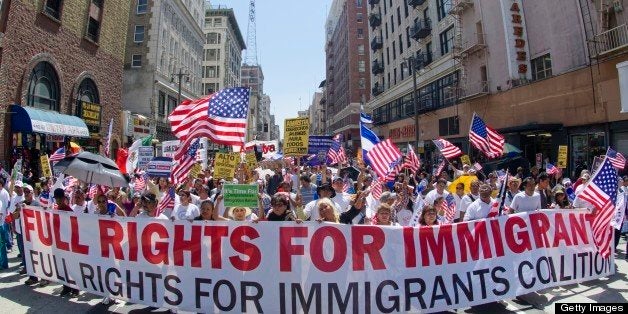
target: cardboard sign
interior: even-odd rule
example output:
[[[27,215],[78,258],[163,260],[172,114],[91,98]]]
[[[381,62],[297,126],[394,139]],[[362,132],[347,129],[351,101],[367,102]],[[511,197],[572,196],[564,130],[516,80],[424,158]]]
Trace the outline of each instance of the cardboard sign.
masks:
[[[568,146],[564,145],[560,145],[558,149],[558,154],[557,167],[560,168],[567,168],[567,162]]]
[[[254,153],[252,152],[245,154],[245,161],[248,168],[249,169],[253,169],[255,168],[257,164],[257,160]]]
[[[462,155],[460,158],[463,165],[465,164],[470,166],[471,164],[470,158],[469,156],[465,154],[466,155]]]
[[[141,170],[145,170],[149,162],[153,159],[154,155],[154,151],[152,146],[140,146],[138,149],[138,161],[137,168]]]
[[[240,157],[239,153],[217,153],[214,162],[214,173],[213,177],[216,178],[227,179],[231,179],[234,177],[235,169],[240,161]]]
[[[310,130],[309,118],[304,118],[286,119],[284,127],[284,139],[283,152],[284,156],[302,156],[308,154],[309,128]]]
[[[258,185],[240,184],[226,184],[223,186],[224,196],[224,203],[225,207],[247,207],[256,208],[258,205]]]
[[[196,163],[192,166],[192,167],[189,173],[189,177],[190,176],[193,178],[197,178],[200,173],[202,172],[202,168],[200,164]]]
[[[52,173],[48,157],[47,155],[43,155],[41,156],[40,157],[41,169],[43,176],[48,178],[52,177]]]

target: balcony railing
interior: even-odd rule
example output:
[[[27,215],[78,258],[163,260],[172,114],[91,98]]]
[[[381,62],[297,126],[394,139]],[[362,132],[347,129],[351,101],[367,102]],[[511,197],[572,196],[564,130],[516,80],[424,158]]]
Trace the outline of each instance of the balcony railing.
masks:
[[[430,35],[432,30],[431,21],[429,18],[428,18],[417,21],[411,29],[410,34],[413,39],[418,40],[425,38]]]
[[[427,1],[425,0],[409,0],[408,3],[408,5],[413,6],[411,7],[415,8],[422,5]]]
[[[595,48],[590,51],[597,51],[599,55],[604,55],[619,50],[628,46],[628,24],[624,24],[599,34],[594,37],[594,42],[590,44],[595,45]]]
[[[480,82],[468,83],[464,85],[466,86],[461,87],[459,91],[459,100],[467,100],[480,97],[489,94],[489,81],[478,81]]]
[[[454,47],[454,51],[456,55],[463,56],[467,56],[483,49],[486,47],[485,34],[481,33],[477,33],[472,36],[470,40],[466,41],[459,47]]]
[[[383,43],[381,37],[379,36],[375,36],[371,42],[371,47],[373,51],[375,51],[382,48],[383,47]]]
[[[372,62],[372,68],[371,66],[372,74],[376,75],[384,72],[384,67],[383,63],[380,62],[376,60]]]
[[[376,96],[382,93],[383,93],[384,89],[383,86],[378,85],[380,84],[375,84],[372,89],[372,92],[373,96]]]
[[[431,52],[422,52],[417,55],[417,65],[419,69],[421,69],[427,66],[433,61],[432,54]]]
[[[381,25],[381,14],[378,12],[374,12],[370,14],[369,19],[369,25],[373,28],[377,27]]]
[[[473,0],[450,0],[451,2],[451,6],[449,12],[451,14],[459,14],[463,12],[466,9],[474,5]]]

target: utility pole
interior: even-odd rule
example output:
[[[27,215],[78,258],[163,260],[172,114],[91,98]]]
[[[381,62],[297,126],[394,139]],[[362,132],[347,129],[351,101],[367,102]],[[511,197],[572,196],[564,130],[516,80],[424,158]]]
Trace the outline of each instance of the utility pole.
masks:
[[[416,96],[417,90],[417,77],[416,75],[419,68],[418,63],[419,60],[413,55],[408,58],[404,58],[403,65],[409,70],[411,69],[413,77],[413,83],[412,98],[415,117],[415,145],[418,150],[419,136],[419,109],[417,95]]]
[[[173,82],[175,77],[179,78],[178,79],[178,90],[177,107],[180,103],[181,105],[181,90],[182,78],[185,77],[186,77],[187,80],[189,80],[190,73],[185,72],[180,68],[178,73],[171,74],[171,82]]]

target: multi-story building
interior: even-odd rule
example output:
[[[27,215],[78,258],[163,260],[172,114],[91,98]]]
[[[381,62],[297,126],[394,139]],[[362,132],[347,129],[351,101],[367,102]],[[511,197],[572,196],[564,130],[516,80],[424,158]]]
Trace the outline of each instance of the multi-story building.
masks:
[[[202,75],[203,45],[205,37],[202,28],[204,21],[204,1],[162,0],[152,1],[131,1],[131,13],[128,25],[124,74],[123,106],[130,112],[148,117],[152,121],[151,128],[157,139],[162,141],[175,138],[171,132],[167,117],[182,100],[199,98],[203,94]]]
[[[35,175],[40,174],[39,156],[50,153],[71,141],[78,143],[86,150],[97,152],[102,151],[104,139],[107,135],[109,122],[113,120],[113,128],[111,146],[112,158],[120,144],[122,85],[124,54],[130,3],[135,1],[124,0],[106,1],[13,1],[1,1],[0,10],[0,110],[3,114],[0,124],[4,136],[0,144],[0,157],[5,167],[13,164],[17,158],[23,157],[25,167],[32,169]]]
[[[319,135],[325,134],[325,118],[324,114],[323,105],[321,101],[323,98],[323,92],[315,92],[312,99],[312,102],[308,110],[309,111],[310,127],[310,134]]]
[[[272,115],[270,117],[270,140],[280,140],[280,130],[279,125],[276,124],[275,117],[276,116]]]
[[[271,100],[269,95],[262,94],[258,108],[259,110],[257,117],[257,139],[266,141],[271,139],[270,136],[270,108]]]
[[[202,64],[203,68],[202,73],[203,79],[203,93],[208,94],[227,87],[231,87],[240,86],[241,81],[240,74],[240,69],[242,61],[242,51],[246,48],[245,43],[232,8],[216,7],[207,8],[205,12],[205,21],[203,30],[205,35],[204,56]]]
[[[302,110],[297,112],[297,116],[300,118],[309,118],[310,115],[309,110]]]
[[[342,133],[346,139],[345,144],[349,154],[360,146],[359,125],[359,117],[360,105],[369,100],[370,96],[369,88],[371,79],[369,74],[370,68],[369,59],[368,38],[369,26],[367,14],[367,2],[363,1],[334,0],[326,21],[326,44],[325,48],[326,58],[326,111],[327,131],[333,134]]]
[[[260,122],[258,118],[258,114],[260,101],[263,94],[263,85],[264,77],[262,69],[260,65],[250,65],[244,64],[241,68],[241,86],[248,87],[250,88],[249,109],[247,132],[247,142],[256,139],[258,135],[258,125]]]
[[[372,110],[378,134],[383,137],[392,139],[402,150],[406,150],[407,144],[418,145],[417,153],[423,153],[424,144],[420,137],[418,142],[415,138],[419,131],[415,117],[416,112],[422,113],[455,104],[455,85],[458,79],[458,67],[452,57],[455,19],[447,14],[450,0],[402,1],[381,0],[383,1],[370,1],[369,12],[371,63],[371,99],[366,110]],[[418,96],[415,103],[411,93],[416,85]],[[418,79],[413,81],[415,72]]]

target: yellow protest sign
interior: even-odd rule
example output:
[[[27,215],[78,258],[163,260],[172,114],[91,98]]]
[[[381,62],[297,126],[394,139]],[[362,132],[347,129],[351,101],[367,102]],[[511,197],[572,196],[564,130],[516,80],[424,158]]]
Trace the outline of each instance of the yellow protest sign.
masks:
[[[42,173],[44,177],[52,177],[52,172],[50,166],[49,160],[47,155],[44,155],[40,156],[41,167]]]
[[[192,167],[189,174],[190,174],[191,177],[195,179],[196,178],[197,178],[200,173],[201,173],[202,169],[201,165],[197,163],[195,163]]]
[[[253,169],[255,168],[257,164],[257,160],[255,154],[256,153],[251,152],[250,153],[246,153],[245,156],[246,166],[247,164],[248,169]]]
[[[214,165],[214,178],[231,179],[234,177],[235,169],[239,163],[240,159],[239,153],[217,153],[215,158]]]
[[[567,162],[568,146],[564,145],[560,145],[558,149],[558,154],[557,167],[560,168],[567,168]]]
[[[465,164],[467,165],[471,165],[470,157],[467,155],[462,155],[460,158],[463,165]]]
[[[284,156],[301,156],[306,155],[308,150],[309,130],[310,126],[309,122],[309,118],[305,117],[306,118],[300,118],[286,119],[284,126],[284,139],[283,150]]]

